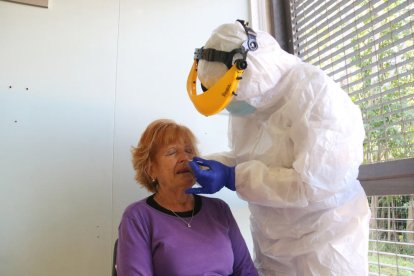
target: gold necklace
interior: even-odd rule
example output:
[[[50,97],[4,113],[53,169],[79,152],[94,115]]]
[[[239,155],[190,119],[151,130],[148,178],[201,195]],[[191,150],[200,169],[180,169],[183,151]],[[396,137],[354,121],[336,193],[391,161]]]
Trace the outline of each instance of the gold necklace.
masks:
[[[191,228],[191,223],[193,219],[194,215],[194,208],[195,210],[194,206],[192,210],[192,215],[190,221],[188,222],[180,216],[178,215],[173,211],[167,208],[167,210],[168,210],[173,213],[176,217],[183,221],[187,226],[189,228]]]

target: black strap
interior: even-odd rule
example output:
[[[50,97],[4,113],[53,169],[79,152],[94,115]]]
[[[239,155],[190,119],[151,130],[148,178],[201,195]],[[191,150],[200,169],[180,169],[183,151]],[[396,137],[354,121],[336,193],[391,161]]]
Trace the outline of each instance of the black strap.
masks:
[[[239,48],[235,49],[230,52],[228,52],[222,51],[211,48],[204,49],[203,47],[195,49],[194,58],[195,59],[200,60],[204,60],[212,62],[219,62],[224,63],[227,67],[229,69],[232,67],[233,63],[233,59],[234,55],[239,54],[243,55],[243,59],[245,59],[247,52],[245,52],[243,48]]]
[[[257,50],[258,46],[256,39],[257,34],[256,33],[254,30],[249,27],[248,28],[248,23],[243,20],[237,19],[239,20],[235,20],[240,23],[243,27],[247,36],[247,43],[243,46],[245,47],[247,51],[253,51]]]
[[[240,47],[228,52],[223,51],[210,48],[205,49],[204,47],[200,48],[196,48],[194,54],[194,59],[199,60],[204,60],[212,62],[220,62],[226,65],[229,70],[233,66],[233,60],[237,67],[244,70],[247,66],[246,59],[248,51],[253,51],[257,50],[258,46],[256,39],[256,32],[253,31],[244,20],[239,20],[238,21],[243,27],[245,31],[247,36],[247,40],[243,42],[243,43]],[[243,57],[234,61],[234,55],[239,54]]]

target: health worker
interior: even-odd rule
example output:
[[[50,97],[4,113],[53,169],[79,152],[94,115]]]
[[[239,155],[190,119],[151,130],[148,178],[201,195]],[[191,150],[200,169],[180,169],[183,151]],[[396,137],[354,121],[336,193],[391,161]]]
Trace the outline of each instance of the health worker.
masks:
[[[365,134],[360,110],[340,87],[321,70],[282,50],[274,38],[266,32],[254,31],[241,19],[234,23],[221,25],[213,31],[205,46],[195,50],[193,66],[188,77],[187,86],[188,94],[195,107],[202,115],[211,116],[225,109],[229,110],[229,127],[228,136],[230,152],[212,155],[207,158],[195,157],[190,165],[200,187],[192,187],[187,193],[214,193],[225,187],[236,192],[240,198],[248,202],[254,250],[255,265],[262,275],[368,275],[368,243],[370,212],[366,195],[357,178],[359,167],[363,159],[363,142]],[[196,86],[199,80],[205,92],[198,94]]]

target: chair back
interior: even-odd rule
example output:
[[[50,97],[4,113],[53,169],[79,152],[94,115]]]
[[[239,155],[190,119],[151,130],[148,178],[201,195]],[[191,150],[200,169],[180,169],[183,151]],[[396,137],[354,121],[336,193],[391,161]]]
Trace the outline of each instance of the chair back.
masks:
[[[117,276],[116,266],[116,262],[117,250],[118,239],[116,239],[114,246],[113,253],[113,257],[112,272],[112,276]]]

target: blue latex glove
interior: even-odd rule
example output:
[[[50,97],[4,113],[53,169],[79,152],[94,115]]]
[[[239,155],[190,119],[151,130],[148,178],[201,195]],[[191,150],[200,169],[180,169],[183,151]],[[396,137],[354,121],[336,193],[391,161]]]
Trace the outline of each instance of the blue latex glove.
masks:
[[[197,194],[201,193],[208,194],[212,194],[218,192],[221,188],[226,187],[231,190],[235,191],[235,167],[230,167],[223,164],[217,161],[203,159],[198,157],[194,157],[192,161],[189,162],[189,164],[195,177],[198,183],[202,187],[188,189],[185,193],[190,193]],[[200,168],[200,166],[203,167],[205,168]]]

